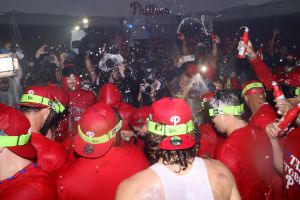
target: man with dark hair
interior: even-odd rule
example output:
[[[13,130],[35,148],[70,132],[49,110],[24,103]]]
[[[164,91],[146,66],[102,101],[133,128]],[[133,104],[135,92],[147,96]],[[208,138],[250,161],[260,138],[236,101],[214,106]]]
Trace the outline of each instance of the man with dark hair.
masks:
[[[81,116],[87,108],[94,104],[96,101],[96,96],[94,92],[89,90],[85,90],[81,88],[80,81],[81,83],[80,77],[78,74],[76,67],[70,64],[70,66],[65,66],[63,70],[62,71],[62,86],[64,90],[68,93],[69,99],[70,127],[70,131],[72,134],[70,140],[74,137],[72,136],[77,134],[77,126]]]
[[[59,98],[58,94],[54,94],[56,90],[49,86],[33,86],[27,88],[21,98],[20,103],[20,109],[24,114],[30,122],[31,126],[33,132],[31,140],[38,152],[38,165],[39,163],[44,171],[51,172],[63,166],[67,163],[69,157],[67,152],[62,145],[51,140],[52,137],[49,131],[50,126],[58,113],[64,112],[64,108],[58,99]],[[40,135],[41,130],[45,130],[41,133]]]
[[[116,200],[131,199],[169,199],[171,200],[178,199],[182,200],[187,199],[191,200],[200,198],[207,199],[240,199],[234,179],[228,169],[218,161],[214,160],[206,160],[196,157],[199,143],[199,134],[192,120],[192,112],[188,105],[184,100],[176,98],[163,98],[153,103],[152,108],[151,116],[147,123],[148,134],[146,134],[146,149],[153,164],[151,167],[133,176],[121,183],[118,189],[116,196]]]
[[[273,168],[272,163],[273,159],[272,154],[272,148],[269,140],[265,133],[260,129],[246,123],[241,117],[243,110],[243,105],[237,95],[230,91],[218,91],[214,97],[208,101],[209,115],[210,115],[215,126],[219,131],[227,134],[227,139],[217,147],[215,158],[223,162],[230,169],[234,176],[240,193],[241,193],[242,199],[263,199],[270,197],[272,189],[271,185],[273,172]]]
[[[266,100],[266,93],[264,87],[262,83],[258,81],[249,81],[245,83],[244,83],[242,87],[242,95],[244,99],[246,104],[249,108],[251,112],[252,116],[249,120],[249,124],[265,130],[267,125],[272,122],[275,121],[277,115],[273,108]]]
[[[252,114],[250,118],[248,123],[253,126],[257,127],[265,131],[267,127],[270,123],[275,121],[277,115],[274,109],[266,100],[266,93],[263,85],[260,81],[248,81],[242,85],[242,95],[244,99],[246,104],[249,108]],[[273,187],[273,199],[281,199],[282,197],[282,178],[280,174],[275,172],[274,171],[274,175],[272,183]],[[271,143],[272,145],[272,141],[271,139]]]
[[[31,161],[37,156],[37,152],[30,140],[32,135],[28,119],[20,112],[10,107],[0,104],[0,182],[0,199],[15,200],[23,199],[38,200],[58,200],[58,194],[55,182],[48,174],[41,170],[39,165]]]

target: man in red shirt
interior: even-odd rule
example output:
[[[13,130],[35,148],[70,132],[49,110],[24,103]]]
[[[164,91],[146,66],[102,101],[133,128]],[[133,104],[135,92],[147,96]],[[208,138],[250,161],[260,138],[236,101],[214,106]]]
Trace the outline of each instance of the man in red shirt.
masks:
[[[273,148],[274,162],[275,168],[281,173],[284,180],[283,193],[283,199],[288,200],[294,200],[299,199],[300,193],[300,184],[299,180],[300,172],[299,166],[300,162],[300,153],[299,149],[300,141],[300,128],[293,128],[286,132],[284,138],[280,140],[284,140],[282,148],[278,140],[280,136],[278,135],[281,130],[277,126],[279,122],[274,122],[268,126],[266,130],[271,140]]]
[[[0,104],[0,182],[0,200],[18,200],[22,199],[27,200],[27,199],[34,200],[54,200],[58,199],[58,194],[55,181],[46,173],[41,170],[39,165],[32,162],[31,160],[37,156],[37,152],[30,140],[31,136],[30,124],[27,118],[20,112],[10,107]]]
[[[70,124],[70,128],[73,135],[77,135],[77,126],[81,116],[87,108],[94,104],[96,101],[96,96],[94,92],[89,90],[85,90],[81,88],[80,82],[80,78],[77,72],[76,71],[75,66],[65,66],[62,72],[62,85],[64,90],[68,93],[69,97],[69,102]]]
[[[252,114],[250,118],[248,123],[253,126],[257,127],[265,131],[267,126],[271,123],[275,121],[277,115],[274,109],[266,100],[266,94],[262,83],[258,81],[248,81],[243,85],[242,94],[246,104],[249,108]],[[273,181],[272,180],[273,190],[273,199],[281,199],[282,197],[282,183],[283,185],[281,174],[277,173],[279,172],[274,172]]]
[[[251,118],[249,120],[249,124],[265,130],[267,125],[275,121],[277,115],[272,106],[267,103],[266,98],[266,94],[262,83],[258,81],[249,81],[245,83],[244,82],[242,89],[242,95],[244,99],[246,104],[249,108],[252,114]]]
[[[108,105],[101,103],[96,103],[85,111],[80,120],[78,126],[78,135],[75,136],[74,147],[78,158],[67,167],[58,171],[56,177],[57,182],[61,199],[67,199],[80,200],[85,199],[94,200],[98,199],[113,200],[115,196],[116,189],[120,182],[126,178],[148,167],[148,161],[143,153],[144,152],[135,145],[120,145],[120,135],[119,131],[122,126],[122,121],[116,111]]]
[[[278,126],[278,122],[275,121],[267,126],[266,131],[272,143],[274,160],[274,165],[277,171],[281,173],[284,181],[283,190],[283,200],[294,200],[299,199],[300,193],[300,183],[299,179],[300,173],[300,153],[299,149],[300,141],[299,114],[296,120],[296,127],[293,127],[284,133],[285,130],[281,130]],[[298,96],[292,100],[299,103],[299,96]]]
[[[273,173],[272,154],[272,148],[268,137],[262,130],[248,124],[242,120],[241,115],[243,112],[243,105],[237,95],[232,92],[224,91],[218,91],[215,97],[208,102],[209,113],[215,126],[219,131],[227,134],[227,139],[217,147],[215,158],[223,162],[232,172],[236,180],[239,191],[241,195],[242,199],[264,199],[271,195],[272,188],[271,185]]]
[[[33,133],[31,139],[32,143],[38,151],[38,164],[41,164],[42,169],[50,173],[65,165],[68,161],[69,156],[67,152],[62,145],[58,143],[51,140],[52,136],[50,135],[44,135],[51,132],[48,131],[43,134],[39,133],[44,126],[47,131],[58,113],[63,112],[64,109],[60,102],[54,97],[58,97],[53,94],[53,87],[47,86],[32,86],[27,88],[21,98],[20,103],[20,109],[24,114],[30,122]]]

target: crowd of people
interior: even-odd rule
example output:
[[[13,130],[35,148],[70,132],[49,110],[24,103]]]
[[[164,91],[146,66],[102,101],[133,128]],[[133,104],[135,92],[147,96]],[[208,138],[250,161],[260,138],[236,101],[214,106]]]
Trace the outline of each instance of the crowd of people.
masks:
[[[96,199],[115,200],[152,199],[186,200],[199,199],[275,199],[299,199],[300,195],[300,134],[300,113],[300,65],[297,55],[288,52],[288,48],[283,43],[278,29],[274,29],[270,40],[255,51],[251,41],[244,42],[203,32],[200,24],[194,21],[188,21],[178,30],[177,44],[159,39],[128,42],[120,37],[100,42],[90,36],[82,39],[76,53],[64,45],[54,46],[49,44],[41,46],[32,57],[27,57],[20,46],[6,42],[0,50],[0,58],[18,58],[18,66],[11,75],[0,74],[0,200],[28,199],[32,200],[63,199],[69,200]],[[237,58],[236,51],[238,44],[244,48],[245,58]]]

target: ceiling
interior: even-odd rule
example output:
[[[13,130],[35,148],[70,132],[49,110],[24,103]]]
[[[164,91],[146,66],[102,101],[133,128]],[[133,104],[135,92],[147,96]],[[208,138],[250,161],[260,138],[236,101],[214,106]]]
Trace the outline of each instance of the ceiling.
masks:
[[[37,13],[61,15],[82,16],[95,16],[118,17],[128,17],[133,16],[133,4],[130,6],[135,0],[64,0],[8,0],[6,1],[2,0],[0,10],[0,12],[5,12],[14,11],[28,13]],[[259,5],[267,2],[282,1],[285,0],[136,0],[137,4],[142,8],[150,4],[154,4],[154,7],[167,9],[172,12],[170,13],[175,15],[192,13],[202,11],[217,11],[228,8],[244,5]],[[139,7],[136,7],[136,15],[139,15]]]

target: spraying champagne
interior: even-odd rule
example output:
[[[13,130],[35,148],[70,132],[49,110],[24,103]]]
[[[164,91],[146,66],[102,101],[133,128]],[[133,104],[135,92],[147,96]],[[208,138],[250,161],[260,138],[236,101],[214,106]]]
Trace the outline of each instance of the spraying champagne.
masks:
[[[246,49],[244,45],[243,44],[243,43],[248,44],[249,40],[249,28],[247,27],[245,27],[244,33],[239,42],[237,50],[238,50],[238,58],[242,58],[241,59],[245,58]]]

